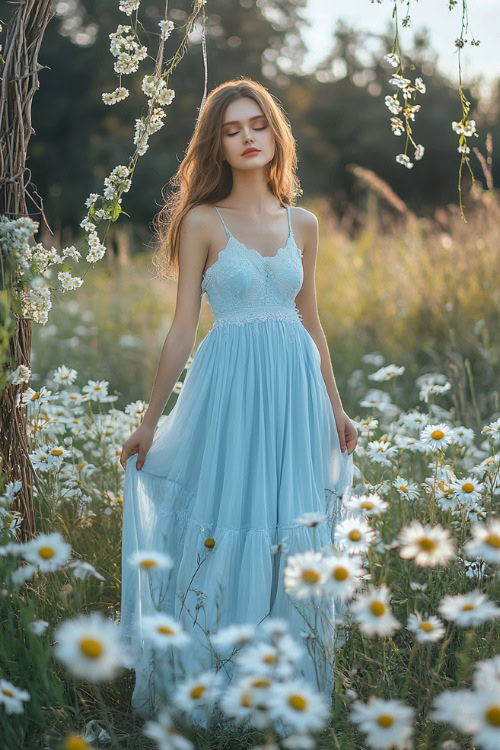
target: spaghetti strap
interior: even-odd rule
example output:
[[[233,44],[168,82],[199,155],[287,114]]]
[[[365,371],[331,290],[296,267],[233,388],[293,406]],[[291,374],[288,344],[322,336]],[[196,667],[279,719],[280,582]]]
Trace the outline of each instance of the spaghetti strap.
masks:
[[[293,232],[291,222],[291,218],[290,207],[288,204],[287,207],[288,221],[289,231],[289,235],[292,236],[293,236]]]
[[[228,234],[228,237],[232,237],[231,233],[226,225],[222,216],[217,206],[214,206],[225,229],[227,234]]]

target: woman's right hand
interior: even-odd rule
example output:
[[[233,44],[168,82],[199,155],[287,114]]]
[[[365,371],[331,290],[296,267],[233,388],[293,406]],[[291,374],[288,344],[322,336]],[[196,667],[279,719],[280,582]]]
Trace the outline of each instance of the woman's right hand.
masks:
[[[155,430],[143,424],[141,424],[124,443],[122,447],[122,452],[119,459],[122,466],[125,470],[128,458],[138,452],[138,458],[136,464],[136,469],[142,469],[146,455],[152,444]]]

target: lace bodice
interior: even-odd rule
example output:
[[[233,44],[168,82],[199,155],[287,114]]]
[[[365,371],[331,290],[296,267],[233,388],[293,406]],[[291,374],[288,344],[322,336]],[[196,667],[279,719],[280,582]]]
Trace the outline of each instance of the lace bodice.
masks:
[[[216,261],[206,271],[202,278],[201,289],[206,295],[215,317],[214,326],[230,323],[243,324],[256,320],[277,319],[300,323],[301,317],[295,303],[295,298],[302,285],[303,279],[302,252],[295,242],[290,219],[290,207],[287,207],[288,216],[289,236],[284,246],[278,249],[274,255],[264,256],[256,250],[248,247],[234,237],[227,227],[219,210],[215,207],[228,236],[227,244],[219,253]]]

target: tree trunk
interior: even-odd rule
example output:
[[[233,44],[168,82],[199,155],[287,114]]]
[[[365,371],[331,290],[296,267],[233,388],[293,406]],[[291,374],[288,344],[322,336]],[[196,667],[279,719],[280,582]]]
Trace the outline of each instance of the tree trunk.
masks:
[[[4,54],[5,62],[1,86],[0,107],[0,213],[11,219],[29,215],[27,198],[39,210],[35,213],[43,217],[43,207],[36,203],[36,187],[30,192],[30,174],[26,167],[27,150],[30,138],[34,131],[31,124],[31,108],[33,96],[39,87],[38,72],[42,67],[37,60],[44,33],[51,18],[52,0],[25,0],[12,6],[14,10],[8,23]],[[2,459],[2,469],[8,481],[22,480],[22,488],[16,497],[14,508],[22,514],[21,539],[28,540],[35,532],[32,483],[36,480],[28,454],[28,443],[24,411],[15,404],[21,391],[25,388],[24,384],[20,386],[8,386],[1,395],[0,408],[0,455]],[[31,320],[15,315],[15,331],[9,341],[8,368],[14,370],[21,364],[31,367]],[[1,288],[9,291],[12,296],[16,295],[19,281],[15,276],[3,275],[4,268],[9,268],[4,258],[0,258]]]

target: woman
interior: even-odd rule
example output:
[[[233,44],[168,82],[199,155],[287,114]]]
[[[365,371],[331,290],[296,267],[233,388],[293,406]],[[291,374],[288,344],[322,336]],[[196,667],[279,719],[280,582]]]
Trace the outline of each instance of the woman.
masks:
[[[356,430],[343,409],[334,378],[327,343],[318,316],[314,278],[318,241],[318,221],[310,211],[290,206],[298,190],[295,144],[288,121],[277,101],[263,86],[245,77],[223,83],[208,95],[185,156],[173,181],[177,188],[158,216],[159,250],[154,260],[162,270],[179,265],[176,311],[162,351],[150,402],[141,425],[124,444],[120,460],[125,470],[123,533],[122,632],[135,648],[136,683],[133,698],[134,711],[149,716],[177,678],[214,666],[214,651],[207,636],[226,626],[250,623],[257,625],[269,618],[284,618],[298,641],[307,629],[303,617],[284,588],[283,575],[287,556],[332,544],[332,531],[339,500],[352,483]],[[167,667],[144,634],[144,618],[157,611],[171,615],[192,638],[186,649],[170,647]],[[174,408],[164,417],[162,411],[193,349],[203,292],[216,315],[214,325],[199,345]],[[332,687],[331,664],[317,664],[306,654],[298,673],[330,695]],[[133,553],[146,550],[167,554],[173,564],[162,569],[160,558],[149,557],[146,570],[129,562]],[[308,512],[328,513],[329,523],[314,528],[296,520]],[[232,675],[230,661],[219,670],[228,682]]]

